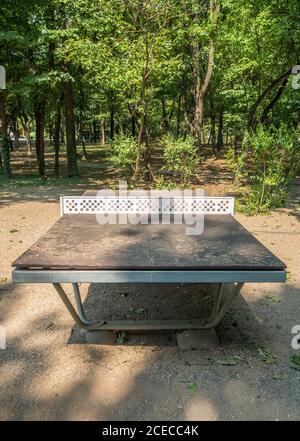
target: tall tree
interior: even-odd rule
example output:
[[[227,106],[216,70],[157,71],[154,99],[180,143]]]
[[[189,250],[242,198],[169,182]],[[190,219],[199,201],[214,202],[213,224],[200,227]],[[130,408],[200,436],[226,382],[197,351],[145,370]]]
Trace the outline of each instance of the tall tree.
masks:
[[[75,132],[74,111],[73,90],[72,83],[70,80],[66,82],[64,89],[65,105],[66,127],[66,139],[67,157],[68,177],[78,176],[79,174],[77,162],[77,158],[76,137]]]
[[[1,158],[1,165],[3,170],[3,174],[6,179],[11,179],[10,152],[10,145],[8,136],[6,119],[5,96],[5,91],[0,88],[0,144],[1,150],[0,148]]]

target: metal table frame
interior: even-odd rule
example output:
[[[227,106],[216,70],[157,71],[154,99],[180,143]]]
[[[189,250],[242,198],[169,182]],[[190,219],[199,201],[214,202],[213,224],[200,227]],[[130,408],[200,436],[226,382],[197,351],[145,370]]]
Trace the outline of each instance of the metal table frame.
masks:
[[[95,270],[50,270],[28,269],[13,269],[12,280],[17,283],[52,283],[54,287],[76,324],[86,331],[133,331],[207,329],[217,327],[224,317],[245,283],[264,283],[285,282],[287,273],[283,270],[222,270],[173,270]],[[197,320],[123,321],[107,321],[103,320],[91,321],[86,317],[80,294],[79,283],[184,283],[195,284],[208,283],[217,284],[213,299],[213,305],[210,317],[206,320]],[[75,308],[60,284],[71,282],[75,299]],[[227,296],[223,296],[225,284],[233,284],[231,291]]]

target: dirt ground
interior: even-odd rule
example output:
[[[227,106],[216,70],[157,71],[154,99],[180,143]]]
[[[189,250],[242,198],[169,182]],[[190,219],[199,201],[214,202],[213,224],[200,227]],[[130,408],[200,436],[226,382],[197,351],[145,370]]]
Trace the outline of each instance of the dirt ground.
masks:
[[[126,343],[115,346],[88,345],[84,343],[82,332],[77,329],[51,285],[13,285],[10,280],[11,263],[49,228],[59,216],[58,194],[70,194],[70,189],[40,187],[22,191],[12,190],[1,193],[0,220],[0,325],[5,327],[7,335],[7,348],[0,351],[0,420],[151,420],[300,420],[300,367],[291,362],[291,355],[296,352],[291,346],[292,327],[300,323],[299,290],[300,240],[300,213],[296,206],[276,211],[269,215],[250,218],[237,214],[238,220],[288,265],[289,275],[287,284],[248,284],[243,287],[242,294],[218,330],[221,340],[220,346],[210,351],[183,351],[177,348],[173,333],[132,336]],[[170,317],[199,315],[209,306],[210,288],[206,286],[119,286],[82,285],[86,309],[92,315],[99,311],[102,317],[112,316],[125,317]],[[77,187],[73,192],[80,194],[83,188]]]

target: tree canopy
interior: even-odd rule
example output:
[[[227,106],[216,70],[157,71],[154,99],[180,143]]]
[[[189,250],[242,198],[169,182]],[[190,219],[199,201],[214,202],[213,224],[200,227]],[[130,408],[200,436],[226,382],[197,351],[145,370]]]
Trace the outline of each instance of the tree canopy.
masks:
[[[229,139],[234,143],[241,141],[246,133],[251,133],[261,126],[279,128],[283,122],[294,131],[300,124],[300,93],[291,87],[293,66],[300,64],[300,5],[298,0],[248,0],[109,0],[2,0],[0,7],[0,62],[7,70],[6,123],[17,134],[19,125],[28,139],[28,149],[31,153],[30,133],[33,129],[40,176],[45,174],[44,153],[45,132],[52,138],[56,157],[55,173],[59,175],[59,149],[61,143],[66,142],[69,176],[78,175],[76,144],[85,142],[87,130],[93,140],[104,144],[121,135],[132,136],[137,142],[134,176],[137,181],[143,167],[151,177],[151,144],[169,133],[176,137],[192,136],[198,145],[210,143],[215,155]],[[2,148],[2,164],[8,161],[6,141]]]

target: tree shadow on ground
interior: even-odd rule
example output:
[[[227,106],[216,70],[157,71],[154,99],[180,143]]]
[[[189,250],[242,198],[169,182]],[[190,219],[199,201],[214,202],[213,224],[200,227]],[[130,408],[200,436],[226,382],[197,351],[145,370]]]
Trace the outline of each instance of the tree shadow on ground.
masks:
[[[148,335],[148,342],[143,335],[124,345],[110,347],[82,344],[80,334],[76,328],[70,338],[71,345],[66,345],[65,337],[68,332],[65,325],[61,326],[57,314],[44,312],[39,318],[28,323],[27,329],[10,339],[8,349],[1,353],[2,389],[0,401],[1,419],[23,420],[30,419],[58,420],[71,419],[129,420],[240,419],[280,419],[299,418],[299,397],[293,381],[296,372],[291,370],[284,358],[280,358],[276,365],[265,364],[257,355],[257,347],[264,347],[268,342],[267,333],[276,341],[271,331],[258,321],[253,313],[256,304],[249,305],[240,297],[218,330],[222,338],[221,346],[211,351],[182,351],[175,346],[174,335],[162,336]],[[156,312],[158,317],[175,316],[184,307],[186,318],[193,317],[201,312],[198,307],[206,304],[207,289],[194,286],[180,287],[179,291],[186,290],[186,294],[176,294],[176,300],[167,286],[156,287],[159,291],[140,286],[141,290],[131,294],[130,287],[122,287],[128,292],[126,309],[130,311],[130,305],[144,296],[155,311],[158,297],[175,306],[169,313],[164,304]],[[91,314],[98,306],[104,313],[107,309],[111,315],[122,316],[115,298],[123,298],[118,286],[107,286],[91,285],[85,304]],[[229,366],[220,365],[218,360],[235,356],[236,365]],[[285,292],[281,289],[283,301],[279,306],[283,309],[291,307],[285,297]],[[198,298],[203,302],[186,304],[187,298],[194,299]],[[48,323],[56,323],[53,330]]]

